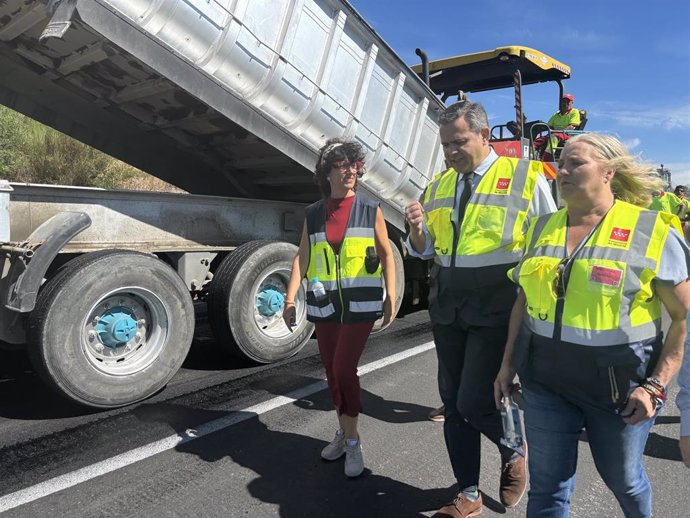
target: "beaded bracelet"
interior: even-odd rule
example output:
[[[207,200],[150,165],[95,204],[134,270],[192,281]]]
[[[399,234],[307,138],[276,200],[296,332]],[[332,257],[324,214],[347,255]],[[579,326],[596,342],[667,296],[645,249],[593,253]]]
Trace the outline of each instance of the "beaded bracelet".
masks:
[[[666,387],[657,379],[659,378],[651,377],[646,378],[644,383],[654,388],[659,395],[660,399],[665,401],[667,398],[667,392]]]
[[[650,396],[654,406],[654,410],[660,404],[666,401],[667,399],[666,395],[655,386],[646,382],[639,386],[646,391]]]
[[[658,378],[651,376],[645,379],[645,383],[647,383],[655,387],[656,388],[665,395],[666,395],[666,388],[661,382]]]
[[[646,391],[653,397],[660,400],[664,401],[667,399],[666,396],[654,387],[648,384],[645,383],[639,386],[644,389]]]

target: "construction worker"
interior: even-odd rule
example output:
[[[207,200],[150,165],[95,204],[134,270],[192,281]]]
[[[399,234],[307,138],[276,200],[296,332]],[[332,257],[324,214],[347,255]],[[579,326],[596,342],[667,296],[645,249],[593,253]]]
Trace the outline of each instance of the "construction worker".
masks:
[[[514,507],[523,495],[526,484],[525,459],[500,443],[502,428],[500,413],[493,407],[492,384],[500,365],[507,334],[509,316],[516,290],[507,279],[506,272],[519,261],[529,217],[550,213],[556,209],[540,162],[498,156],[489,145],[489,125],[485,109],[478,103],[463,101],[447,107],[439,118],[441,141],[449,169],[435,176],[427,187],[420,201],[406,207],[406,218],[410,228],[408,247],[412,255],[435,261],[431,274],[429,308],[438,359],[438,380],[440,396],[445,408],[444,434],[447,449],[460,492],[451,503],[441,508],[436,517],[458,517],[474,516],[482,511],[482,497],[478,490],[480,465],[480,439],[482,433],[499,447],[502,460],[500,500],[507,507]]]
[[[534,147],[545,154],[544,161],[548,161],[555,156],[555,150],[560,143],[566,141],[569,137],[567,134],[558,132],[564,130],[574,130],[578,128],[581,122],[581,118],[580,111],[573,107],[574,97],[572,94],[564,94],[559,103],[559,110],[553,114],[547,122],[550,129],[556,131],[551,133],[550,140],[545,137],[540,137],[534,140]]]
[[[658,191],[653,194],[653,199],[649,207],[650,210],[663,211],[677,216],[682,219],[685,214],[687,204],[679,197],[674,193],[663,191]]]
[[[674,194],[679,198],[684,205],[684,208],[679,210],[678,215],[681,221],[683,227],[683,231],[686,241],[690,242],[690,212],[688,209],[688,201],[686,197],[686,187],[683,185],[677,185],[674,190]]]
[[[572,94],[565,94],[561,99],[559,105],[559,110],[553,114],[546,124],[553,130],[573,130],[578,128],[581,122],[580,111],[573,107],[574,97]]]
[[[671,214],[647,210],[651,192],[658,189],[661,182],[654,167],[637,164],[620,141],[610,136],[589,133],[572,137],[565,145],[559,164],[558,183],[566,208],[532,222],[525,242],[529,245],[519,265],[510,274],[521,290],[511,316],[510,338],[495,386],[496,406],[502,396],[510,393],[516,369],[520,375],[525,409],[525,425],[529,449],[530,486],[527,518],[568,518],[574,486],[580,433],[585,428],[597,470],[618,501],[626,518],[648,518],[652,516],[651,488],[642,461],[645,445],[656,416],[666,400],[666,386],[679,368],[686,331],[686,318],[690,301],[690,249],[681,237],[678,218]],[[661,330],[662,305],[669,312],[671,324],[665,338]],[[531,335],[518,333],[522,321]],[[516,344],[517,336],[526,337]]]

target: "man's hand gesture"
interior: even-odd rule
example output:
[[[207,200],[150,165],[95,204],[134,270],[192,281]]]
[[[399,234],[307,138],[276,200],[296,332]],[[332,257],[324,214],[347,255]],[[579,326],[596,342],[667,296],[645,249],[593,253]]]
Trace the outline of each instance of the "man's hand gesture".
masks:
[[[424,211],[421,202],[415,201],[407,206],[405,210],[405,216],[407,221],[410,226],[411,231],[417,235],[421,235],[423,232]]]

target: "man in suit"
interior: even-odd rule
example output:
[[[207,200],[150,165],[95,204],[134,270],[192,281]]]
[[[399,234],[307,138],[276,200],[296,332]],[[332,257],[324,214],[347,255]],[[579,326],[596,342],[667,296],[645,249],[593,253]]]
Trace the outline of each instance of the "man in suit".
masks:
[[[502,460],[500,499],[507,508],[517,505],[526,487],[526,459],[499,443],[502,433],[501,418],[493,400],[493,382],[499,370],[506,341],[509,316],[517,294],[506,272],[520,260],[529,217],[550,213],[556,209],[540,162],[497,156],[489,144],[490,129],[485,109],[478,103],[460,101],[446,108],[439,118],[441,140],[448,169],[436,175],[426,188],[421,200],[406,207],[406,218],[410,228],[407,244],[412,255],[426,259],[434,259],[429,307],[438,359],[438,379],[440,395],[445,408],[444,434],[447,450],[460,491],[453,501],[439,510],[435,517],[462,518],[479,514],[482,509],[482,498],[479,492],[480,440],[482,433],[499,447]]]

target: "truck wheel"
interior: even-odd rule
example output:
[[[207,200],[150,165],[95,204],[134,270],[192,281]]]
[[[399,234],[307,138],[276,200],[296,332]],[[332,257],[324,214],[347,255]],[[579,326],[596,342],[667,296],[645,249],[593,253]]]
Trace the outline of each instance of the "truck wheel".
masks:
[[[47,384],[68,398],[82,405],[100,408],[119,407],[147,398],[165,386],[183,363],[192,341],[194,328],[194,310],[188,290],[176,272],[155,257],[137,252],[113,250],[86,254],[67,263],[42,288],[28,322],[28,351],[35,369]]]
[[[259,363],[269,363],[290,357],[298,352],[312,335],[314,325],[306,320],[306,287],[304,283],[295,298],[296,314],[296,325],[291,332],[284,323],[282,317],[285,295],[294,257],[298,248],[290,243],[274,241],[251,241],[237,248],[222,261],[215,273],[209,290],[208,305],[209,320],[218,343],[235,355],[245,357]]]
[[[405,286],[405,276],[403,259],[400,251],[393,241],[389,240],[389,242],[393,253],[395,265],[395,274],[396,296],[394,312],[394,318],[401,306],[403,298]],[[375,334],[380,332],[387,328],[389,324],[383,327],[383,317],[375,322],[373,329],[371,334]]]

